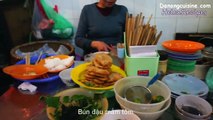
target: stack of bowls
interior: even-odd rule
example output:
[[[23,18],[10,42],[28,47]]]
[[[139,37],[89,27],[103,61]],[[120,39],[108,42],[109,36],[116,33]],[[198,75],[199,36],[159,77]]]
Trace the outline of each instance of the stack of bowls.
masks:
[[[208,59],[204,58],[200,59],[196,62],[195,72],[194,70],[194,76],[195,76],[202,80],[205,80],[207,73],[210,67],[213,66],[213,58],[210,62]]]
[[[148,104],[141,103],[137,103],[130,101],[125,98],[124,97],[124,91],[128,88],[132,86],[146,86],[147,84],[151,79],[150,77],[136,76],[130,76],[132,77],[127,77],[123,78],[115,83],[114,88],[115,96],[117,101],[121,107],[122,109],[129,110],[133,111],[135,114],[139,116],[141,120],[155,120],[159,118],[169,107],[171,103],[171,92],[169,88],[162,82],[158,80],[158,81],[151,86],[149,88],[153,96],[157,96],[160,95],[164,97],[164,100],[160,102],[156,103],[146,103]]]
[[[206,47],[202,52],[203,56],[209,60],[209,61],[213,60],[213,47],[211,45],[210,47]]]
[[[166,51],[168,55],[168,66],[167,64],[168,73],[173,73],[177,72],[182,73],[193,74],[193,72],[195,69],[196,61],[202,57],[200,56],[202,56],[200,51],[193,54],[187,54],[175,52],[168,50],[166,50]]]
[[[195,60],[191,61],[185,60],[180,60],[169,57],[168,62],[168,66],[167,68],[170,73],[178,72],[181,73],[189,73],[189,74],[194,71],[195,67],[196,60],[195,62]]]
[[[200,43],[196,42],[189,41],[185,40],[170,40],[163,42],[163,46],[168,55],[168,62],[167,69],[168,73],[182,73],[193,74],[193,73],[195,69],[196,60],[200,59],[202,56],[201,51],[204,47],[204,45]]]
[[[179,96],[184,95],[193,95],[201,97],[205,99],[206,99],[209,91],[209,89],[205,82],[201,80],[196,77],[187,74],[179,73],[172,73],[174,74],[169,74],[165,76],[162,78],[162,82],[164,83],[170,88],[171,92],[171,97],[175,99]]]
[[[177,99],[175,101],[175,109],[176,113],[180,120],[209,120],[211,118],[212,108],[210,104],[205,100],[197,96],[191,95],[184,95],[177,97]]]

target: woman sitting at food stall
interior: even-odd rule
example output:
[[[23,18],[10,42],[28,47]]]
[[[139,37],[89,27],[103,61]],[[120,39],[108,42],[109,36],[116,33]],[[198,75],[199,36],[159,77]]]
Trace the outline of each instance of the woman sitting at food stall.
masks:
[[[117,0],[99,0],[99,2],[88,5],[85,5],[81,13],[77,31],[75,38],[76,45],[84,50],[84,55],[87,54],[99,51],[107,51],[111,49],[111,45],[115,46],[118,42],[119,43],[123,42],[123,33],[125,30],[125,20],[127,12],[128,11],[126,7],[122,5],[119,5],[115,4]]]

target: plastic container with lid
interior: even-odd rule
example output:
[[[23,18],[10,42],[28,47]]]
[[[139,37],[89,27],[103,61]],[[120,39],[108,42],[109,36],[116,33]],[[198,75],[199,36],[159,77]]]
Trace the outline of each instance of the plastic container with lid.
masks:
[[[158,53],[160,55],[158,68],[158,72],[163,72],[161,73],[165,75],[167,72],[167,66],[168,56],[166,52],[162,50],[159,50]]]

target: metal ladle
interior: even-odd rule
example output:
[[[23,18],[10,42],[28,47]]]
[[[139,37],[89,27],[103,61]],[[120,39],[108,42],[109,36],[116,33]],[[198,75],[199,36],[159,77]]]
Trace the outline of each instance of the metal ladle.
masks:
[[[144,86],[139,86],[139,85],[128,87],[124,92],[124,98],[125,98],[130,101],[138,103],[150,103],[152,100],[152,96],[151,91],[147,88],[151,85],[157,81],[161,74],[162,73],[157,73],[148,83],[146,87]]]

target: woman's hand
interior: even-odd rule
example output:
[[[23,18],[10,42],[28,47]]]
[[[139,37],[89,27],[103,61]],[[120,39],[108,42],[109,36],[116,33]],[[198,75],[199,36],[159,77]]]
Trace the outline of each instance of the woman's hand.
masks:
[[[107,51],[111,49],[111,47],[108,47],[110,46],[105,43],[101,41],[92,41],[91,46],[91,47],[95,48],[99,51]]]

